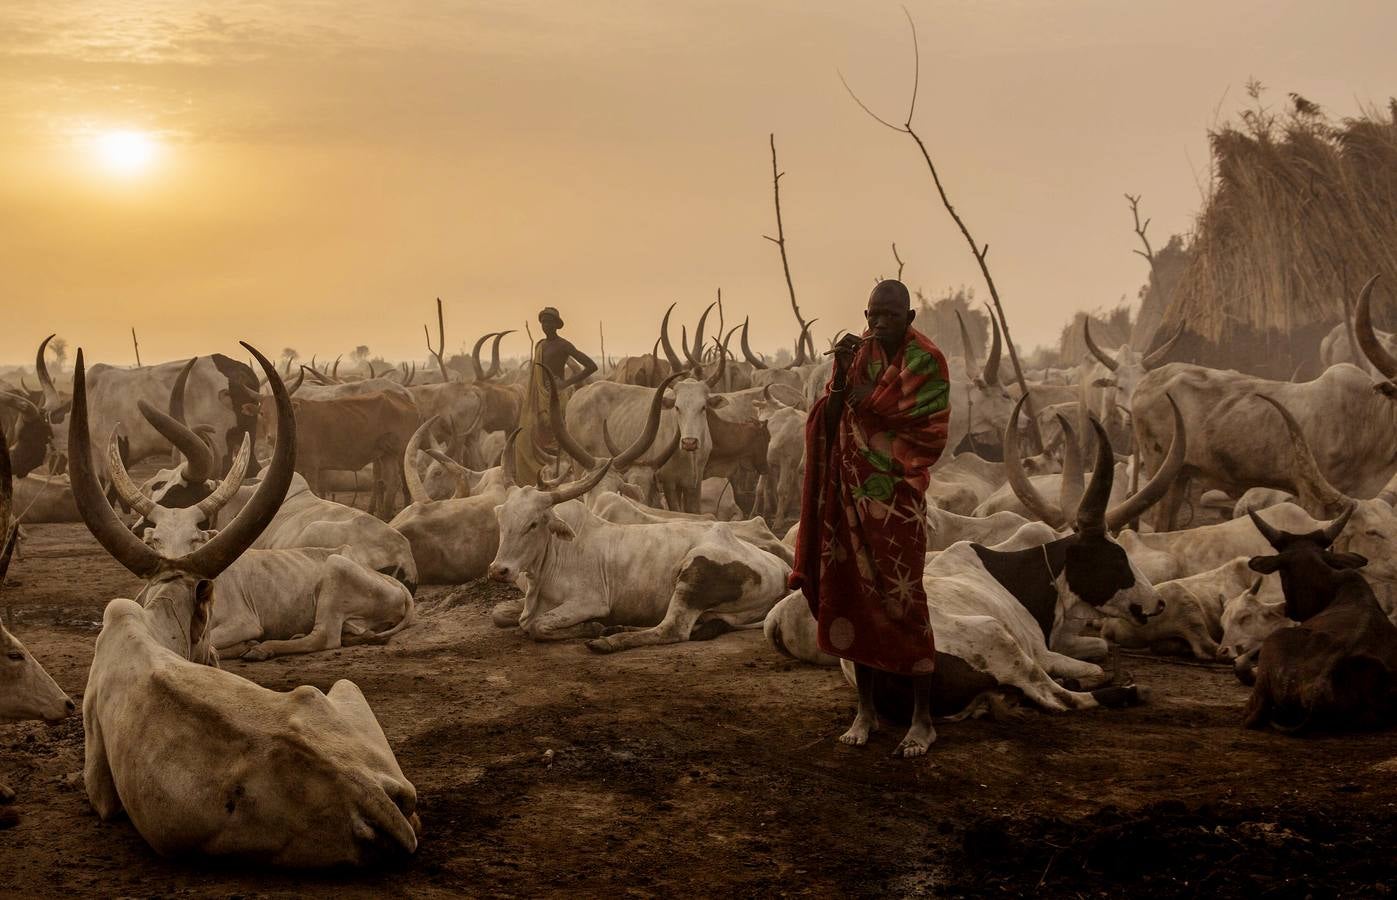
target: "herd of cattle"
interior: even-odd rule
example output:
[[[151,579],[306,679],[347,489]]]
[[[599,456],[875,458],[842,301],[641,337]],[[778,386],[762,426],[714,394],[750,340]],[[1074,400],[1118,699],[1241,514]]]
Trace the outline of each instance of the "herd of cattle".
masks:
[[[774,366],[750,349],[746,322],[705,341],[711,306],[674,350],[669,308],[653,353],[621,360],[565,398],[542,368],[558,452],[534,484],[518,484],[513,452],[532,369],[501,366],[499,332],[477,340],[464,376],[442,366],[432,383],[417,384],[415,369],[345,376],[303,365],[293,380],[250,346],[248,363],[219,355],[128,369],[75,361],[70,394],[54,383],[39,345],[36,391],[23,382],[0,390],[0,534],[5,534],[0,580],[10,564],[21,525],[81,520],[111,556],[146,583],[137,596],[107,603],[82,702],[87,796],[104,821],[123,812],[159,854],[246,857],[288,866],[358,864],[414,852],[420,830],[415,795],[362,692],[350,681],[277,693],[217,667],[219,659],[255,659],[386,640],[417,623],[413,602],[419,584],[460,584],[486,577],[520,586],[523,597],[494,607],[491,620],[538,641],[580,639],[599,654],[761,627],[774,650],[818,666],[840,663],[819,649],[805,598],[787,591],[802,481],[805,413],[829,381],[830,363],[810,356],[807,325],[790,366]],[[923,577],[937,649],[935,713],[960,717],[1007,693],[1052,711],[1138,702],[1136,686],[1115,684],[1099,664],[1115,645],[1228,661],[1253,692],[1244,723],[1284,731],[1389,726],[1397,712],[1397,421],[1397,346],[1370,323],[1373,280],[1321,349],[1328,368],[1309,383],[1278,382],[1182,363],[1096,345],[1076,368],[1032,372],[1025,395],[1002,372],[998,323],[984,364],[965,331],[952,367],[951,440],[928,489],[928,549]],[[0,721],[65,718],[75,704],[1,625]],[[155,457],[165,466],[139,484],[128,468]],[[894,685],[880,703],[898,716]]]

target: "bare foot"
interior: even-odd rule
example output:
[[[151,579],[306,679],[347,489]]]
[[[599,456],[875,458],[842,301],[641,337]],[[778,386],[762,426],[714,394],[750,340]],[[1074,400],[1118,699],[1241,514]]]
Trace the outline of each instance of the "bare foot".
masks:
[[[857,715],[851,726],[838,740],[842,743],[853,746],[862,746],[866,743],[870,735],[877,728],[876,723],[869,718],[862,715]]]
[[[892,756],[908,759],[923,756],[927,753],[931,744],[935,742],[937,736],[934,727],[928,722],[924,724],[914,723],[899,745],[893,752]]]

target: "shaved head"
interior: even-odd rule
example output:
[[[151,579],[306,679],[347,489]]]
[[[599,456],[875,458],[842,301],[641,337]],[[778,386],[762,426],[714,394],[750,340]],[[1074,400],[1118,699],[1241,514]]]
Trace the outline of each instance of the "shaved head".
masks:
[[[869,329],[890,356],[896,352],[906,338],[906,332],[916,314],[911,308],[909,291],[901,281],[889,279],[877,282],[869,297],[865,314]]]

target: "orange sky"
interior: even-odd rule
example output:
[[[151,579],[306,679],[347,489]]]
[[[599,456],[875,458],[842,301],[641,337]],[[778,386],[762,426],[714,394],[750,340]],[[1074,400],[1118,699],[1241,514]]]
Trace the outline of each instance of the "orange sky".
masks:
[[[574,341],[595,352],[598,320],[605,317],[609,353],[648,350],[663,308],[675,299],[693,317],[721,285],[730,316],[752,315],[754,343],[767,348],[794,338],[773,232],[767,133],[775,130],[783,169],[783,207],[798,298],[822,335],[854,325],[874,276],[896,272],[888,244],[897,241],[910,287],[983,286],[967,249],[940,206],[911,143],[868,120],[844,94],[836,69],[880,112],[900,116],[910,82],[911,52],[903,14],[895,3],[779,0],[775,2],[464,0],[211,3],[120,0],[62,3],[7,0],[0,15],[0,280],[7,300],[0,361],[22,362],[51,330],[108,363],[132,363],[128,327],[139,329],[145,362],[236,348],[237,339],[329,358],[363,343],[389,358],[423,357],[421,328],[441,295],[453,349],[487,330],[518,327],[543,304],[561,307]],[[1267,84],[1272,103],[1297,90],[1339,117],[1397,91],[1397,58],[1389,48],[1397,13],[1390,0],[1327,3],[966,0],[908,4],[921,32],[923,77],[917,120],[957,204],[989,254],[1019,344],[1053,341],[1069,311],[1133,297],[1144,275],[1122,193],[1141,192],[1156,243],[1189,226],[1206,173],[1206,126],[1237,111],[1249,75]],[[164,152],[144,175],[116,178],[94,163],[90,137],[115,128],[156,132]],[[526,342],[511,337],[504,352],[523,353]]]

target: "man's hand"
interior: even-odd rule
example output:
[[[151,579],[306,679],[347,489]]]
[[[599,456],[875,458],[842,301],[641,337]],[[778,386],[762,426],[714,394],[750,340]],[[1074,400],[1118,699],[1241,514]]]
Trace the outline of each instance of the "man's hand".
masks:
[[[855,354],[864,342],[861,338],[852,334],[845,334],[835,345],[833,351],[836,369],[841,375],[847,372],[849,366]]]

